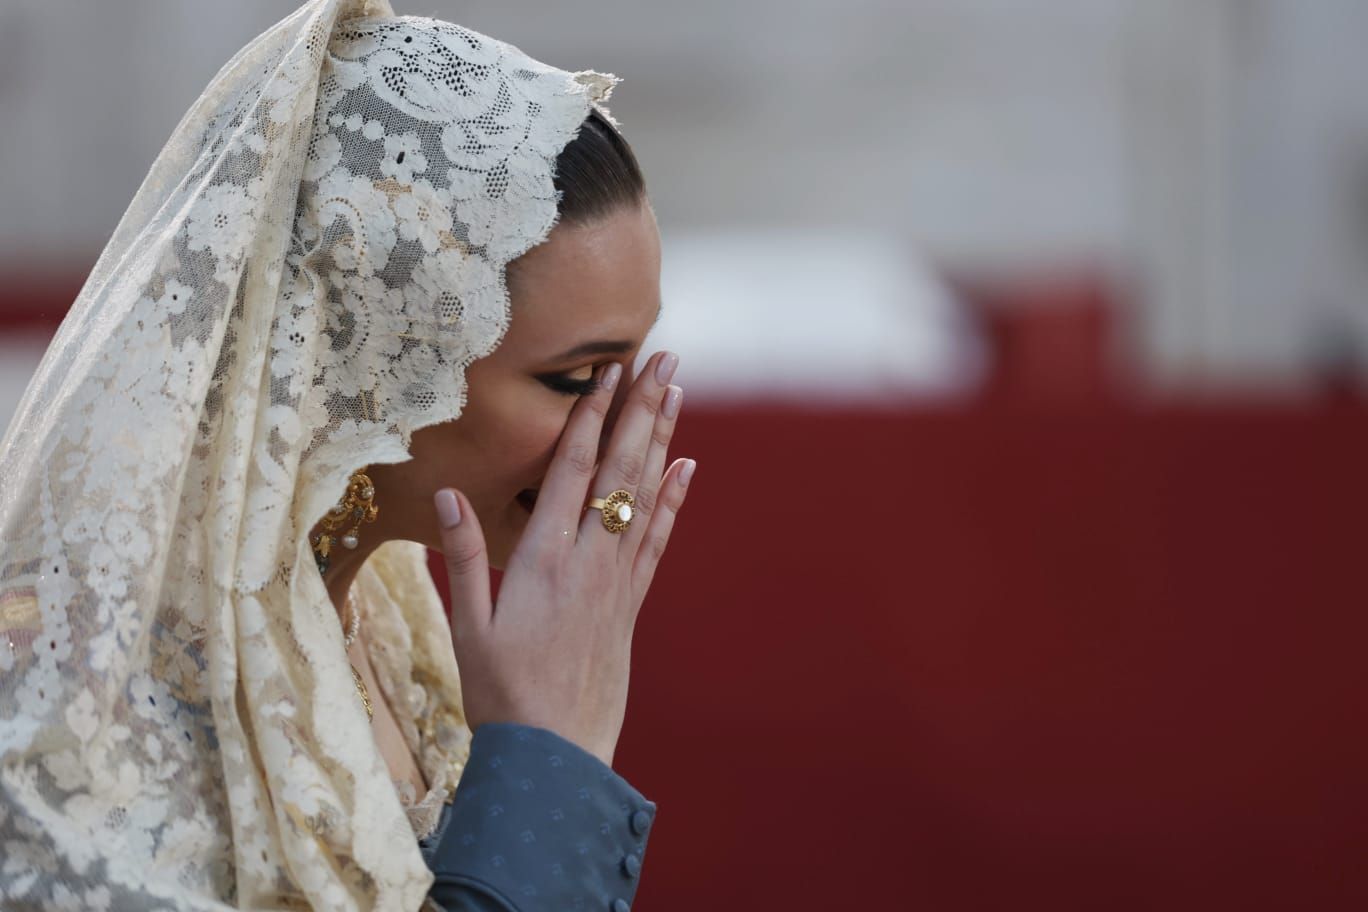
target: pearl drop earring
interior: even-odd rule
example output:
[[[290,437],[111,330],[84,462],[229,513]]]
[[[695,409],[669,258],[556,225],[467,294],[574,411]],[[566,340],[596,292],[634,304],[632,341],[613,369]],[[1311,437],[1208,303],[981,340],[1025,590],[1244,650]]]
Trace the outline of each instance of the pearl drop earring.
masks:
[[[342,499],[330,509],[320,522],[322,529],[311,542],[320,574],[326,574],[330,562],[329,557],[333,544],[338,543],[351,551],[359,546],[359,529],[362,522],[374,522],[378,515],[378,507],[374,502],[375,490],[372,481],[363,471],[354,472],[350,477],[348,487]],[[351,528],[340,536],[336,532],[349,523]]]

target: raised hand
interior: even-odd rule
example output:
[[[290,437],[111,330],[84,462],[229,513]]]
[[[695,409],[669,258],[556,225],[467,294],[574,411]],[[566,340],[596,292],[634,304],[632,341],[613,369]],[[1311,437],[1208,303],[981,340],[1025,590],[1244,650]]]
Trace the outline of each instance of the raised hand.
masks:
[[[496,605],[491,598],[485,542],[470,502],[456,490],[443,488],[435,496],[452,599],[452,635],[460,673],[466,719],[472,730],[485,722],[514,722],[550,729],[611,764],[624,717],[628,690],[631,640],[635,622],[667,543],[696,463],[683,458],[664,468],[683,392],[669,383],[678,359],[671,353],[653,355],[635,382],[602,455],[598,444],[622,365],[610,364],[600,371],[600,389],[576,403],[537,498],[531,518],[506,568]],[[584,509],[589,498],[605,498],[615,490],[627,490],[635,499],[629,526],[617,534],[606,529],[600,509]]]

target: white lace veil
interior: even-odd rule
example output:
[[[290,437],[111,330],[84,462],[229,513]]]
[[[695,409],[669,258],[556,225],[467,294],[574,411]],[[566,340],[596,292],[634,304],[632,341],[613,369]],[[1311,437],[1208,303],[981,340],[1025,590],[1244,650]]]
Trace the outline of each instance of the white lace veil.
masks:
[[[465,367],[497,346],[510,319],[504,265],[545,239],[556,220],[555,159],[617,77],[549,68],[508,45],[443,21],[394,17],[386,0],[311,0],[235,55],[180,122],[134,199],[47,352],[0,447],[0,908],[218,909],[223,908],[419,909],[431,881],[351,680],[339,623],[305,537],[361,465],[405,461],[412,431],[459,416],[465,399]],[[412,680],[426,686],[424,749],[445,750],[453,786],[467,742],[453,657],[420,635],[446,636],[420,553],[400,552],[379,562],[412,630]]]

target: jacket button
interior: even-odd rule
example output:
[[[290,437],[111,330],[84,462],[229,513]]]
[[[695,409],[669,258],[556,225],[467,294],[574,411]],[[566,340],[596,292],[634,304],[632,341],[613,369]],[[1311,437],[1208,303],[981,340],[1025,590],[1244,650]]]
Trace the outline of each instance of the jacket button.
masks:
[[[622,870],[625,876],[629,878],[635,878],[640,873],[641,867],[641,862],[637,855],[629,853],[622,859]]]
[[[638,810],[631,815],[629,822],[632,832],[637,835],[644,835],[649,828],[652,822],[652,816],[646,811],[642,810]]]
[[[615,898],[611,906],[612,912],[629,912],[630,908],[628,902],[621,898]]]

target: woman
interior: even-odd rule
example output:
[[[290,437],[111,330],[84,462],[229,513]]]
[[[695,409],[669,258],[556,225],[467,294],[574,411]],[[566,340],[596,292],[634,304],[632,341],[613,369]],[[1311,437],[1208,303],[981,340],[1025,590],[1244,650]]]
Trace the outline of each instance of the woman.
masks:
[[[175,130],[52,343],[0,448],[0,908],[627,909],[656,807],[610,769],[625,707],[631,629],[693,472],[692,460],[665,461],[681,399],[671,353],[652,355],[638,378],[625,377],[659,311],[659,238],[634,159],[603,106],[617,78],[548,68],[504,44],[445,22],[395,17],[384,0],[312,0],[234,56]],[[450,628],[426,571],[424,545],[444,551],[454,602]],[[506,570],[496,603],[489,594],[488,566]]]

